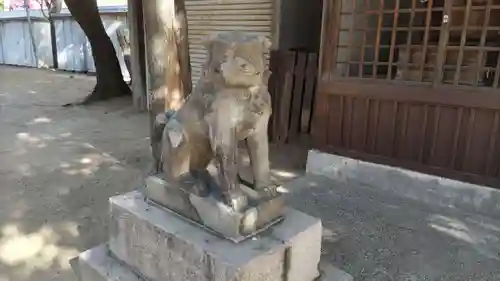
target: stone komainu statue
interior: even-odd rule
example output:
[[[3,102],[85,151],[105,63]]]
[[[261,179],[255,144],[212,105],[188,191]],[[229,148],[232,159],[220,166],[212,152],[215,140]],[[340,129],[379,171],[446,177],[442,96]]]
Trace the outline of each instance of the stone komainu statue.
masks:
[[[248,202],[246,196],[241,192],[238,171],[238,142],[245,141],[249,153],[254,181],[253,188],[257,190],[266,190],[270,185],[270,171],[268,155],[268,144],[267,127],[271,112],[270,95],[267,88],[267,80],[270,74],[266,67],[264,54],[269,51],[271,44],[269,38],[237,32],[231,32],[212,36],[203,43],[208,51],[208,57],[201,77],[192,93],[178,111],[158,116],[155,129],[153,152],[157,167],[169,184],[188,182],[193,179],[203,182],[198,193],[219,192],[223,202],[237,211],[245,208]],[[214,160],[218,171],[215,182],[210,183],[212,178],[206,168]]]

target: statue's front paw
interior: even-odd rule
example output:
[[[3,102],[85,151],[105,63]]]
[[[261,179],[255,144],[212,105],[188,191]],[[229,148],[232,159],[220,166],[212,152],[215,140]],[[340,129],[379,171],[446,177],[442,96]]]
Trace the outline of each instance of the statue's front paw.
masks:
[[[259,185],[255,186],[255,189],[258,193],[260,197],[273,197],[278,195],[278,186],[275,184],[270,184],[266,185]]]
[[[245,210],[248,205],[248,199],[246,195],[245,195],[240,191],[233,191],[223,195],[224,203],[231,207],[234,211],[239,212],[241,212]]]

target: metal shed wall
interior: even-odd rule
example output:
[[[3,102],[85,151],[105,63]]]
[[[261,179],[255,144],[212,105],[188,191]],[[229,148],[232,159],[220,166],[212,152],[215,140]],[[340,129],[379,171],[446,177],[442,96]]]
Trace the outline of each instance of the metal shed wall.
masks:
[[[274,41],[274,32],[276,9],[276,0],[185,0],[188,23],[189,35],[189,45],[190,59],[192,70],[192,79],[194,84],[199,78],[201,73],[201,69],[206,57],[206,51],[201,42],[206,36],[215,33],[237,30],[255,34],[267,36]]]

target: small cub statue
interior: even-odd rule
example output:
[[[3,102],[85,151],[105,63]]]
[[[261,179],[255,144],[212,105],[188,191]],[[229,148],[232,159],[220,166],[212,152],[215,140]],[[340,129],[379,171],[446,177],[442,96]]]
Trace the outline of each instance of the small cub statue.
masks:
[[[270,172],[267,127],[271,112],[271,101],[267,86],[270,71],[266,68],[265,53],[269,51],[271,44],[269,38],[238,32],[229,32],[212,36],[203,42],[208,54],[203,73],[195,88],[179,110],[158,116],[155,126],[153,153],[155,157],[157,171],[162,174],[166,182],[170,185],[179,184],[183,189],[191,184],[190,192],[202,197],[208,194],[219,194],[220,201],[235,212],[244,212],[249,206],[248,194],[241,189],[238,167],[238,142],[244,141],[248,150],[253,177],[253,190],[259,194],[276,194],[270,179]],[[207,166],[214,161],[217,172],[215,178],[208,173]]]

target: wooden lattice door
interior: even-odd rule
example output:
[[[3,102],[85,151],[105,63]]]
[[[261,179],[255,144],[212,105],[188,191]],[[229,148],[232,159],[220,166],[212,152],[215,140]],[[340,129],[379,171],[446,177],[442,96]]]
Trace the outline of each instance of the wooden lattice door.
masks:
[[[335,24],[336,34],[329,43],[337,46],[330,46],[334,51],[335,57],[329,58],[325,65],[334,77],[366,78],[416,82],[426,84],[446,84],[497,87],[498,83],[497,59],[500,43],[500,0],[340,0],[336,2],[338,14]]]
[[[313,123],[313,137],[318,148],[359,153],[391,160],[393,164],[413,167],[422,170],[434,169],[446,173],[500,179],[500,94],[499,90],[500,70],[500,0],[325,0],[318,90]]]

